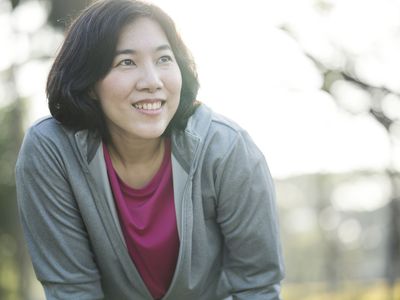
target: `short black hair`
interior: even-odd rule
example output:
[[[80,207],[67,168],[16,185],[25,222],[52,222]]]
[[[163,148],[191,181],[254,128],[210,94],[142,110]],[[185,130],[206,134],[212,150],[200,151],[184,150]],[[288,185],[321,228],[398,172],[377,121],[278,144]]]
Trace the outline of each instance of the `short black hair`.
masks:
[[[53,117],[66,127],[76,130],[88,129],[97,131],[105,138],[109,137],[104,114],[98,101],[91,97],[94,86],[98,81],[106,76],[112,65],[120,33],[125,26],[140,17],[147,17],[157,22],[163,29],[171,46],[182,76],[182,85],[179,106],[164,134],[169,134],[174,129],[185,129],[188,119],[194,112],[198,104],[196,100],[199,85],[197,73],[193,58],[178,33],[173,21],[165,12],[155,5],[135,0],[101,0],[95,2],[85,9],[75,20],[68,29],[64,42],[53,64],[48,76],[46,90],[49,108]]]

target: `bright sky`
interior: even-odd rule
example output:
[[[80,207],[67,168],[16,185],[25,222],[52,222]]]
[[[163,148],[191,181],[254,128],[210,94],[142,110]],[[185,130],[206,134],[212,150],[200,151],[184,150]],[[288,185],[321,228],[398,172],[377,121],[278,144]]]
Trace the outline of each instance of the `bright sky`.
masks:
[[[153,0],[172,16],[197,62],[201,85],[199,99],[214,109],[239,123],[251,134],[266,156],[274,177],[283,177],[302,173],[325,172],[342,172],[358,169],[384,169],[390,160],[390,142],[383,128],[366,113],[371,100],[365,93],[345,83],[338,83],[334,90],[335,94],[351,111],[359,113],[356,117],[339,108],[330,95],[319,90],[322,80],[316,68],[303,54],[302,49],[296,41],[277,26],[289,26],[301,42],[302,47],[330,66],[341,66],[344,57],[337,54],[344,50],[354,57],[356,74],[375,85],[384,85],[400,91],[400,39],[395,37],[400,24],[400,1],[390,0],[325,0],[326,5],[332,5],[332,14],[318,15],[313,7],[316,2],[311,0],[250,0],[246,1],[212,0]],[[46,42],[45,35],[51,29],[42,27],[45,20],[39,3],[34,0],[28,4],[23,4],[11,20],[7,14],[0,14],[0,41],[8,40],[12,43],[2,43],[0,50],[0,70],[6,68],[12,60],[21,62],[28,55],[18,46],[29,44],[25,32],[41,32],[42,38],[36,38],[37,48],[48,44],[48,53],[54,53],[54,41]],[[30,60],[17,69],[17,88],[22,96],[30,97],[33,103],[28,123],[41,116],[48,114],[43,89],[50,62]],[[388,101],[389,109],[400,114],[399,101]],[[12,38],[13,29],[22,33]],[[4,0],[0,0],[0,9],[5,6]],[[400,146],[396,146],[395,153],[400,152]],[[400,169],[400,161],[395,162]]]

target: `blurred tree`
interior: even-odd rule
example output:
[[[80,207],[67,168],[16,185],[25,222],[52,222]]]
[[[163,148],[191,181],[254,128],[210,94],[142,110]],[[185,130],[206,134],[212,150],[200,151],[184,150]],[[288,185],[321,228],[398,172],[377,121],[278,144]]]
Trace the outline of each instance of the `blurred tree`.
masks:
[[[346,69],[331,69],[326,66],[320,61],[306,52],[306,56],[310,58],[316,65],[323,75],[324,80],[322,89],[331,94],[331,88],[336,81],[340,80],[344,80],[353,84],[368,92],[372,100],[372,102],[368,112],[375,120],[381,124],[386,131],[391,141],[393,141],[395,133],[392,132],[392,127],[400,121],[386,114],[383,108],[385,96],[394,95],[400,98],[400,94],[383,86],[381,87],[374,86],[357,78],[353,73],[351,66],[355,65],[351,61],[351,56],[344,54],[346,58],[349,62],[345,64]],[[400,177],[399,173],[391,163],[387,168],[387,172],[392,186],[392,195],[387,209],[389,222],[389,227],[387,232],[386,271],[386,280],[393,294],[395,284],[400,276],[400,224],[399,220],[400,210],[400,187],[398,178]],[[338,102],[342,109],[347,109]]]
[[[388,283],[391,288],[391,300],[395,300],[395,287],[396,281],[399,277],[400,261],[400,238],[399,240],[400,232],[400,218],[399,220],[400,212],[400,198],[393,198],[389,205],[390,217],[389,223],[390,225],[388,235],[388,241],[387,264],[387,268],[386,272],[387,278]]]
[[[22,116],[21,101],[17,100],[13,103],[0,109],[0,176],[0,216],[0,270],[3,276],[6,280],[4,285],[0,287],[0,299],[8,299],[13,295],[18,297],[18,299],[29,299],[23,294],[26,283],[25,277],[18,275],[24,274],[29,266],[27,262],[27,257],[22,246],[22,235],[17,217],[17,210],[14,177],[14,168],[18,151],[22,138]],[[13,75],[12,70],[8,70],[11,77]]]
[[[322,265],[323,274],[324,278],[323,279],[327,286],[327,290],[330,292],[335,292],[339,289],[340,279],[340,261],[341,257],[340,253],[339,244],[337,240],[333,234],[329,234],[320,227],[322,226],[318,226],[320,238],[323,242],[321,248],[323,260]],[[317,188],[316,193],[318,200],[314,208],[318,217],[320,217],[330,204],[331,184],[329,180],[329,176],[318,175],[316,179],[316,184]]]
[[[291,26],[289,21],[280,27],[295,39],[303,50],[305,56],[309,58],[317,68],[322,76],[323,82],[321,89],[330,94],[340,108],[351,114],[367,113],[381,125],[385,130],[391,142],[392,150],[392,157],[394,154],[394,140],[399,138],[399,132],[396,128],[400,127],[400,118],[393,113],[389,113],[385,102],[388,97],[392,99],[400,99],[400,95],[399,91],[393,90],[382,84],[382,86],[376,86],[365,79],[360,79],[356,65],[361,56],[360,53],[354,52],[344,46],[345,41],[329,37],[329,33],[325,33],[327,37],[326,42],[330,45],[336,45],[332,48],[335,53],[336,58],[340,57],[341,63],[336,64],[331,62],[327,58],[322,56],[318,57],[316,52],[312,54],[313,49],[307,47],[307,39],[302,39],[299,29]],[[395,283],[399,280],[400,274],[400,223],[399,219],[400,211],[400,175],[394,164],[394,156],[389,161],[386,172],[391,184],[391,195],[385,210],[388,219],[385,235],[387,241],[386,246],[386,282],[391,289],[393,294]],[[344,82],[356,87],[366,92],[369,97],[370,101],[367,111],[363,110],[356,112],[351,109],[351,103],[346,103],[335,97],[334,88],[337,82]],[[314,8],[318,11],[320,16],[331,17],[330,13],[336,4],[332,1],[320,0],[314,0]],[[374,56],[380,49],[368,49]],[[367,19],[373,23],[382,16],[377,13],[376,20]],[[377,40],[376,43],[383,42],[385,40]],[[377,27],[379,22],[375,22]],[[358,34],[363,35],[362,31]],[[396,32],[400,29],[397,27]],[[398,36],[393,37],[395,40]]]

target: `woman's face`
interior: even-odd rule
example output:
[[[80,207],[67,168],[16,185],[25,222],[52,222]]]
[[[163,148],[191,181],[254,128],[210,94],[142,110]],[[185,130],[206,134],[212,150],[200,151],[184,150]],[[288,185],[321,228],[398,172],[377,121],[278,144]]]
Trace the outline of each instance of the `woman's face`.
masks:
[[[123,28],[120,35],[111,69],[105,77],[96,83],[94,91],[96,97],[99,101],[106,118],[107,127],[112,137],[118,135],[129,138],[150,139],[158,138],[162,135],[178,108],[182,83],[181,73],[167,38],[159,24],[151,19],[142,17]]]

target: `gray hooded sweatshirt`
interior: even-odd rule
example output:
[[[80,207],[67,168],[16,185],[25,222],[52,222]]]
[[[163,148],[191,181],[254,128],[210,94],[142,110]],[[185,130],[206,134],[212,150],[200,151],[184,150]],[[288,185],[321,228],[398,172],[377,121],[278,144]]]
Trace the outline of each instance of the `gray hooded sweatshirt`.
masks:
[[[206,105],[201,105],[190,119],[185,130],[174,132],[171,137],[174,197],[180,245],[178,260],[172,282],[163,300],[218,300],[230,296],[234,299],[258,300],[279,300],[280,283],[283,277],[283,266],[273,183],[264,157],[246,132],[232,122],[214,113]],[[99,136],[87,130],[75,132],[65,128],[53,118],[49,117],[34,124],[27,133],[20,151],[16,167],[17,196],[21,220],[37,278],[43,285],[47,299],[71,299],[152,300],[151,296],[129,255],[121,230],[107,173]]]

